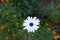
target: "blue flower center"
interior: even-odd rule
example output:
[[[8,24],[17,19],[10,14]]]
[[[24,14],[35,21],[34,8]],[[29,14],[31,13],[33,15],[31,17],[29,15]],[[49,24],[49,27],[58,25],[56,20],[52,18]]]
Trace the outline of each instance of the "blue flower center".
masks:
[[[33,26],[33,23],[28,24],[31,26]]]

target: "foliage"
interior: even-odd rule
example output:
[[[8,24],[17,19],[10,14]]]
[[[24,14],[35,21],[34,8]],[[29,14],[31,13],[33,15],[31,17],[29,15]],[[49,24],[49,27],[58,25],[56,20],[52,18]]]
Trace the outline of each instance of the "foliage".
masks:
[[[55,5],[50,4],[47,9],[44,13],[43,15],[42,13],[42,18],[45,18],[46,16],[46,20],[49,22],[50,21],[51,23],[51,21],[55,23],[59,23],[60,21],[60,10],[59,12],[60,7]]]
[[[53,36],[55,35],[53,34],[53,30],[48,30],[49,27],[49,24],[48,27],[46,27],[44,22],[47,22],[47,21],[45,21],[43,18],[44,16],[47,16],[48,17],[47,20],[48,20],[48,18],[53,20],[53,21],[56,22],[56,20],[59,22],[60,19],[59,18],[60,18],[60,16],[58,16],[59,15],[59,13],[57,13],[57,12],[60,12],[58,11],[56,12],[56,9],[51,8],[51,9],[48,9],[48,12],[47,13],[46,12],[42,14],[42,18],[40,19],[41,22],[40,22],[40,26],[41,24],[44,24],[41,26],[41,28],[36,31],[35,33],[29,33],[26,30],[23,30],[23,25],[22,25],[23,24],[23,20],[26,19],[26,18],[28,15],[31,15],[34,14],[35,12],[38,12],[39,9],[38,2],[37,0],[9,0],[10,1],[1,5],[0,6],[1,11],[0,11],[0,40],[7,40],[8,38],[9,40],[13,40],[14,38],[21,37],[21,36],[26,36],[28,38],[28,37],[34,38],[35,40],[53,40]],[[54,11],[55,10],[55,11]],[[57,14],[56,13],[57,13]],[[50,15],[50,16],[49,16]]]

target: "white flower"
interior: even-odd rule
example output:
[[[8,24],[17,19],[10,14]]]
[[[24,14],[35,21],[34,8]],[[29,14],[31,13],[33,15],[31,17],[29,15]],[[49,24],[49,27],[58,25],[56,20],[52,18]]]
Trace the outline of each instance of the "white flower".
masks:
[[[28,32],[35,32],[35,29],[36,31],[39,27],[38,26],[40,21],[38,21],[40,20],[36,18],[38,17],[32,17],[34,18],[30,17],[27,17],[26,21],[25,19],[23,25],[24,26],[26,26],[23,28],[28,30]]]

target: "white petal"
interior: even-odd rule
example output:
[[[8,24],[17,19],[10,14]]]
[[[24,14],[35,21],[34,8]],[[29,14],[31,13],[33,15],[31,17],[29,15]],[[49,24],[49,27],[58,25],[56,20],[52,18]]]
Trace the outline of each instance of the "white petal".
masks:
[[[27,23],[23,23],[23,26],[28,26],[28,24]]]
[[[27,29],[27,27],[22,28],[25,29]]]
[[[31,26],[27,27],[27,29],[30,33],[31,32],[34,30],[33,27],[29,27]]]
[[[23,23],[23,26],[27,26],[26,23]]]
[[[35,27],[36,26],[40,24],[38,22],[34,22]]]
[[[29,21],[31,19],[29,15],[27,18]]]
[[[35,19],[34,25],[39,25],[39,21],[40,22],[38,18],[36,21]]]
[[[37,22],[40,22],[39,19],[34,20]]]
[[[30,32],[29,29],[28,32]]]
[[[26,22],[31,23],[33,19],[31,18],[33,17],[27,17],[27,18]]]
[[[31,28],[31,32],[35,32],[34,28],[35,29],[36,28],[32,27]]]
[[[34,29],[32,28],[30,30],[32,33]]]
[[[39,28],[34,28],[34,30],[37,30]]]
[[[34,26],[34,28],[36,31],[39,27],[38,26]]]
[[[24,19],[24,22],[28,22],[27,18],[25,21]]]
[[[35,30],[31,31],[34,32],[35,32]]]
[[[32,20],[32,17],[31,18]]]
[[[35,21],[37,17],[34,17],[33,20]]]
[[[27,30],[31,30],[32,29],[28,26],[27,25]]]
[[[32,32],[32,30],[30,28],[26,30],[30,31],[28,32]]]

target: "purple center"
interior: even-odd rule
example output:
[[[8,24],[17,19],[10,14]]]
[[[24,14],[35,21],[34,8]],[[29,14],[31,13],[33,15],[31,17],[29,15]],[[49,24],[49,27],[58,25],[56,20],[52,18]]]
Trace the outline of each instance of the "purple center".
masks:
[[[33,26],[33,23],[28,24],[31,26]]]

